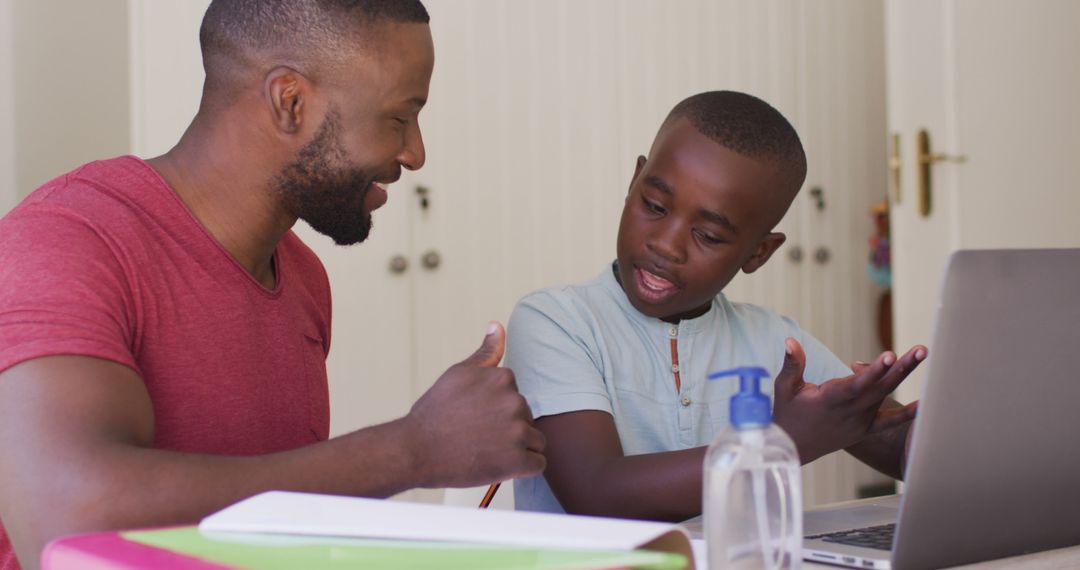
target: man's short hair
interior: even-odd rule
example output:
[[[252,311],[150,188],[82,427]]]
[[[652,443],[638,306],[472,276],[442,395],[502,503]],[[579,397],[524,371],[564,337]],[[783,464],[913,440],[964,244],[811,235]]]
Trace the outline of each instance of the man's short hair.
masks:
[[[666,123],[684,116],[699,132],[732,151],[751,158],[772,161],[778,164],[796,191],[805,179],[807,166],[805,153],[798,135],[794,128],[781,113],[763,100],[745,93],[730,91],[710,91],[691,96],[678,103],[669,114]]]
[[[213,0],[206,11],[200,30],[200,41],[208,87],[226,83],[239,71],[250,71],[267,62],[292,66],[302,73],[316,75],[327,69],[332,69],[345,56],[355,52],[373,32],[375,25],[385,22],[410,23],[429,23],[429,15],[420,0]]]

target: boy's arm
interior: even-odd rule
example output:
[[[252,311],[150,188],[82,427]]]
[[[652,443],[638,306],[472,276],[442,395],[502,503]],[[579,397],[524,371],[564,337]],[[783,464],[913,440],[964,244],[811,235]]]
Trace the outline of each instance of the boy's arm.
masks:
[[[50,539],[69,533],[189,523],[252,494],[273,489],[383,497],[417,486],[467,486],[536,473],[543,468],[543,436],[531,426],[531,416],[509,370],[494,367],[502,353],[502,328],[485,338],[485,345],[468,359],[450,368],[403,418],[303,448],[261,456],[237,457],[204,455],[152,449],[154,418],[150,399],[141,378],[127,366],[91,357],[55,356],[27,361],[0,373],[0,447],[5,455],[0,463],[0,513],[23,567],[36,569],[42,548]]]
[[[881,353],[872,363],[857,366],[853,374],[842,378],[835,378],[818,385],[803,381],[806,358],[800,343],[789,338],[783,368],[774,385],[774,419],[794,440],[804,464],[838,449],[847,449],[868,464],[894,477],[901,474],[907,427],[914,418],[917,408],[917,401],[904,406],[886,404],[890,394],[927,357],[927,349],[919,344],[900,357],[890,352]]]
[[[544,475],[554,495],[568,513],[659,520],[680,521],[702,514],[702,475],[705,447],[651,454],[624,456],[612,416],[606,412],[587,410],[540,417],[534,424],[547,438],[546,454],[548,465]]]
[[[570,513],[678,521],[701,514],[704,447],[671,452],[624,456],[612,417],[604,411],[579,411],[537,418],[536,425],[547,437],[548,467],[544,476],[565,510]],[[900,358],[887,352],[849,377],[831,380],[819,386],[803,382],[805,359],[800,343],[790,338],[783,368],[776,379],[774,419],[795,441],[803,465],[826,454],[846,448],[871,465],[887,472],[903,454],[904,434],[915,412],[915,404],[883,410],[882,402],[925,356],[925,347],[916,347]]]
[[[913,420],[908,420],[900,425],[869,436],[858,443],[847,448],[846,451],[867,465],[895,479],[903,480],[906,466],[907,450]],[[896,409],[902,407],[898,402],[890,397],[881,406],[882,410]]]

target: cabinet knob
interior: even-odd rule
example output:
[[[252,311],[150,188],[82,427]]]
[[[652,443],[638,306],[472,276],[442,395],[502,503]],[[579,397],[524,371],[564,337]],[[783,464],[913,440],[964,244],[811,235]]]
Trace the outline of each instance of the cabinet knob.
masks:
[[[398,254],[391,258],[388,265],[389,271],[394,274],[400,274],[405,272],[408,267],[408,261],[405,256]]]
[[[795,245],[788,249],[788,257],[791,262],[796,263],[800,263],[803,258],[803,250],[800,245]]]
[[[831,256],[831,252],[826,246],[821,246],[816,249],[814,255],[815,261],[820,264],[825,264],[830,260]]]
[[[441,256],[436,250],[430,250],[421,256],[421,263],[424,268],[430,270],[436,269],[441,264]]]

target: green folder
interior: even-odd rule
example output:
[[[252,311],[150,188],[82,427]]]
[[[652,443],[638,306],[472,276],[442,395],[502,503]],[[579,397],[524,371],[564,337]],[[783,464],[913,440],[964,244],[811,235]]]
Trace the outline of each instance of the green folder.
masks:
[[[623,551],[519,548],[438,542],[398,541],[375,539],[308,537],[262,534],[205,534],[193,527],[122,533],[123,539],[229,566],[251,570],[338,569],[397,569],[424,570],[428,569],[511,570],[541,569],[576,570],[611,568],[635,568],[651,570],[680,570],[688,567],[688,560],[680,554],[643,550]]]

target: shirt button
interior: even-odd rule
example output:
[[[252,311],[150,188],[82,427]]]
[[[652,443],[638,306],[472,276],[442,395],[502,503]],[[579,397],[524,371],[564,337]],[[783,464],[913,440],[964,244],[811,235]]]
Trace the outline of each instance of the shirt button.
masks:
[[[679,373],[679,366],[677,363],[673,363],[671,369],[673,373]]]
[[[685,408],[685,406],[689,406],[691,404],[691,400],[688,395],[684,394],[681,398],[681,403]]]
[[[669,329],[669,335],[673,337],[677,336],[678,332],[678,327],[673,325]]]

